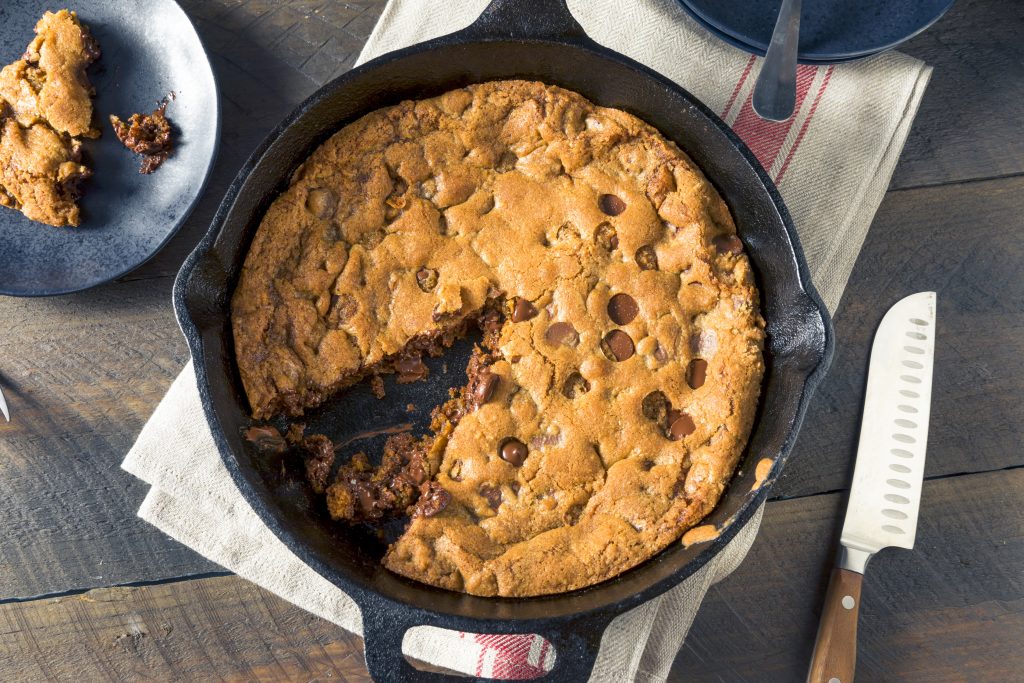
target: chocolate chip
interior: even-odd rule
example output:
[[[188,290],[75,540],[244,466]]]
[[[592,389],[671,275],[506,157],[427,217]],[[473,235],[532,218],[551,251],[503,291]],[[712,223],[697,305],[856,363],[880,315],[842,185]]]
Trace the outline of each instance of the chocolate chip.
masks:
[[[501,156],[496,166],[496,170],[500,173],[505,173],[514,169],[518,161],[518,157],[513,151],[506,151]]]
[[[599,204],[601,211],[610,216],[616,216],[624,212],[626,208],[625,202],[614,194],[602,194],[599,199]]]
[[[347,322],[354,316],[358,309],[358,303],[352,294],[344,293],[340,295],[332,295],[331,300],[331,307],[328,314],[328,321],[335,327]]]
[[[691,389],[696,389],[701,387],[705,383],[708,364],[706,360],[697,358],[692,360],[689,364],[687,369],[686,380]]]
[[[528,454],[528,449],[526,445],[517,439],[511,437],[503,441],[499,449],[499,456],[504,460],[517,467],[521,466],[525,461]]]
[[[679,440],[687,436],[695,431],[696,426],[692,418],[687,414],[677,410],[671,410],[668,416],[668,430],[667,435],[670,440]]]
[[[580,236],[579,230],[571,222],[566,222],[559,227],[556,233],[556,240],[560,242],[564,242],[572,240],[578,240]]]
[[[435,288],[438,282],[438,270],[423,267],[418,270],[416,274],[417,283],[420,289],[425,292],[430,292]]]
[[[716,249],[720,254],[738,254],[742,252],[743,248],[742,242],[738,236],[733,233],[728,235],[721,235],[714,238],[713,242]]]
[[[610,319],[618,325],[626,325],[633,321],[640,311],[637,303],[633,297],[625,293],[618,293],[611,297],[607,305],[607,312]]]
[[[421,458],[416,458],[406,464],[406,470],[399,476],[405,476],[416,486],[422,485],[428,478],[424,462]]]
[[[418,194],[425,199],[431,199],[437,194],[437,182],[436,178],[429,178],[419,183],[418,188]]]
[[[490,508],[496,510],[500,507],[502,500],[502,494],[500,489],[485,483],[480,486],[479,489],[480,495],[484,497],[487,501]]]
[[[431,517],[437,514],[445,508],[451,501],[451,494],[447,491],[436,481],[430,481],[425,486],[421,496],[415,508],[413,516]]]
[[[666,425],[668,416],[670,409],[670,402],[664,393],[660,391],[654,391],[645,396],[642,402],[642,413],[648,419],[653,421],[659,425]]]
[[[574,504],[567,509],[565,513],[565,520],[567,524],[572,525],[577,524],[584,509],[584,506],[580,504]]]
[[[575,347],[579,342],[579,334],[572,324],[565,322],[554,322],[547,330],[545,334],[546,340],[551,344],[556,346],[562,344],[571,347]]]
[[[492,397],[500,381],[500,377],[492,372],[487,368],[483,368],[478,375],[478,380],[473,392],[473,398],[476,406],[478,407],[488,402]]]
[[[654,351],[654,357],[657,361],[661,363],[665,363],[668,359],[668,355],[664,348],[659,343]]]
[[[634,355],[635,348],[633,341],[628,334],[621,330],[612,330],[603,337],[600,345],[605,356],[611,360],[620,362],[628,359]]]
[[[244,438],[255,445],[257,449],[263,452],[268,453],[280,454],[286,450],[287,446],[284,438],[276,427],[269,426],[253,426],[244,431]]]
[[[422,361],[420,355],[403,356],[394,362],[394,369],[398,373],[397,382],[402,384],[409,383],[426,378],[429,373],[428,369]]]
[[[690,338],[690,347],[692,352],[700,355],[706,358],[712,357],[716,352],[718,348],[718,344],[717,333],[712,328],[693,333]]]
[[[642,270],[658,270],[658,262],[656,252],[652,245],[643,245],[636,250],[635,255],[635,259],[637,263]]]
[[[547,446],[556,446],[561,444],[563,439],[561,433],[551,433],[547,434],[540,434],[533,436],[530,440],[530,448],[537,450],[539,450]]]
[[[337,196],[332,190],[325,188],[314,188],[307,193],[306,206],[307,210],[319,219],[326,219],[334,215],[337,205]]]
[[[607,222],[603,222],[597,226],[595,233],[595,240],[598,245],[608,251],[612,251],[618,247],[618,238],[614,226]]]
[[[521,322],[531,319],[537,315],[538,311],[536,307],[527,299],[520,297],[515,297],[513,301],[511,318],[512,322]]]
[[[579,372],[573,372],[566,379],[562,391],[563,395],[570,399],[574,399],[586,393],[590,390],[590,384]]]

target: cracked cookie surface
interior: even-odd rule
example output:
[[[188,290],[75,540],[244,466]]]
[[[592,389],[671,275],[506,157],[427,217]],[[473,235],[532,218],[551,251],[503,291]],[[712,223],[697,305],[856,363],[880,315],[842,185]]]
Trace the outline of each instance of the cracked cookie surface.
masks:
[[[431,338],[460,334],[460,325],[492,307],[504,312],[485,334],[486,352],[477,353],[463,397],[438,412],[424,461],[429,482],[407,528],[383,559],[388,569],[428,584],[479,595],[530,596],[576,589],[606,580],[655,555],[713,509],[732,474],[751,429],[763,372],[763,328],[753,276],[729,211],[715,189],[683,152],[640,119],[619,110],[596,106],[574,92],[536,82],[506,81],[481,84],[374,112],[347,126],[314,151],[266,213],[250,248],[231,305],[237,364],[256,419],[284,412],[295,416]]]
[[[58,227],[80,225],[80,212],[76,203],[79,182],[91,175],[91,170],[81,163],[81,137],[98,137],[99,131],[92,127],[92,89],[84,71],[99,55],[98,46],[73,12],[62,10],[55,13],[46,12],[35,27],[36,36],[21,58],[0,70],[0,204],[20,211],[30,219]]]

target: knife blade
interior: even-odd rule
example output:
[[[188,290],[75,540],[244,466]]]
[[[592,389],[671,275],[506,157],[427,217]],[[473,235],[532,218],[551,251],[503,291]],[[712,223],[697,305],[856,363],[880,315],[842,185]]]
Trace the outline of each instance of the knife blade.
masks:
[[[6,403],[5,398],[3,394],[2,387],[0,387],[0,414],[3,415],[7,422],[10,422],[10,416],[8,407]]]
[[[933,374],[937,298],[935,292],[922,292],[904,298],[888,310],[876,332],[872,346],[862,422],[852,485],[840,541],[840,552],[826,596],[808,679],[812,683],[852,683],[856,659],[856,630],[863,574],[872,555],[887,547],[914,548],[925,461]]]

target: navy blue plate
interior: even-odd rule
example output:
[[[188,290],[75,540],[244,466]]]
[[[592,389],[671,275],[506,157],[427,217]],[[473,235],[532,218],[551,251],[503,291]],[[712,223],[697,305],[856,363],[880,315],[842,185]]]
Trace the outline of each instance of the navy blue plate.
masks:
[[[804,0],[800,31],[799,60],[805,63],[840,62],[870,55],[893,47],[913,37],[933,24],[952,6],[954,0]],[[716,35],[744,50],[761,55],[765,54],[782,0],[679,0],[683,7]]]
[[[79,228],[57,228],[30,221],[14,210],[0,207],[0,294],[20,296],[47,296],[82,290],[117,278],[151,258],[171,237],[187,217],[201,193],[211,169],[219,139],[219,111],[216,85],[208,57],[188,17],[174,0],[82,0],[56,4],[51,0],[4,0],[0,5],[0,65],[16,60],[33,37],[33,27],[44,11],[66,7],[75,10],[100,44],[102,56],[89,70],[89,77],[96,90],[94,124],[102,130],[101,138],[84,142],[85,159],[95,175],[83,184],[82,222]],[[134,112],[150,112],[171,90],[177,95],[166,112],[177,129],[175,153],[152,175],[139,175],[139,158],[120,145],[108,121],[110,113],[125,117]]]
[[[688,7],[680,0],[680,3],[689,16],[704,29],[720,40],[747,53],[751,53],[764,57],[765,50],[759,50],[728,35],[719,30],[707,22]],[[822,61],[803,58],[799,58],[798,62],[802,64],[813,65],[823,65],[848,62],[863,57],[853,57],[839,60]]]

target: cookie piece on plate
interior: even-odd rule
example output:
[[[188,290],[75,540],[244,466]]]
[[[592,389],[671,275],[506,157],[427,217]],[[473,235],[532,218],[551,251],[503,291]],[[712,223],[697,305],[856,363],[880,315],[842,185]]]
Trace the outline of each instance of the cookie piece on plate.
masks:
[[[98,45],[73,11],[61,10],[44,14],[35,27],[36,36],[21,58],[0,70],[0,204],[20,211],[33,220],[56,226],[77,226],[80,222],[80,212],[76,202],[79,195],[79,182],[91,175],[91,170],[81,163],[81,139],[99,136],[99,131],[91,125],[93,109],[91,99],[93,93],[85,68],[99,57]]]

